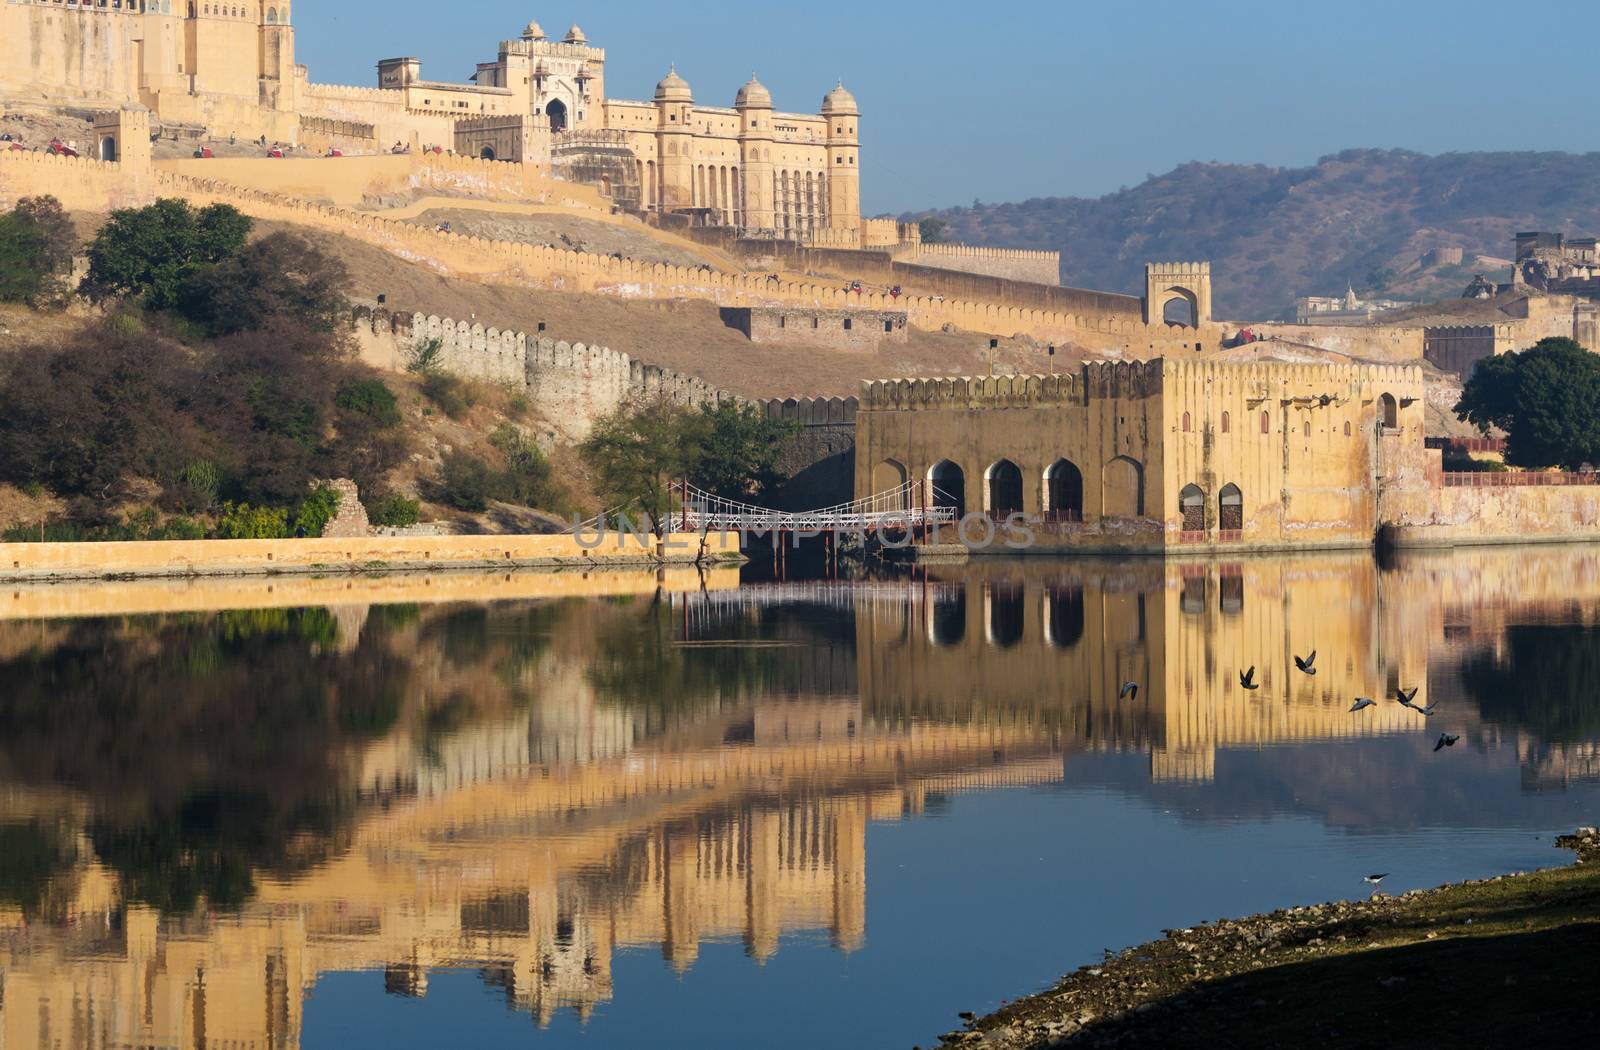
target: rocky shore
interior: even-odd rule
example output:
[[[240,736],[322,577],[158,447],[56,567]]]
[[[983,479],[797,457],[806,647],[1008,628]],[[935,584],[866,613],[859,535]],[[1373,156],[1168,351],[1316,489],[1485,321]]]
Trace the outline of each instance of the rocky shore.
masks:
[[[1600,831],[1585,828],[1556,842],[1579,855],[1574,865],[1359,901],[1324,904],[1167,931],[1163,939],[1129,949],[1069,975],[1054,987],[981,1018],[963,1014],[965,1027],[941,1036],[942,1046],[1010,1050],[1063,1047],[1260,1048],[1591,1046],[1600,1018]]]

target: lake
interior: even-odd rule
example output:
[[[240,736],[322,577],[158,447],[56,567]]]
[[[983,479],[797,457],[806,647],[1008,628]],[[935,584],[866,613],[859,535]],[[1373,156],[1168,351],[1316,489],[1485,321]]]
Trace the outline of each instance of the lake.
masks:
[[[911,1047],[1081,965],[1173,926],[1368,893],[1363,875],[1389,871],[1388,892],[1568,862],[1551,838],[1600,815],[1600,549],[1544,547],[1375,558],[1362,552],[1202,562],[1017,559],[790,583],[741,581],[737,571],[113,583],[0,591],[0,1047],[246,1047]],[[1413,687],[1428,717],[1389,698]],[[1314,676],[1294,668],[1315,650]]]

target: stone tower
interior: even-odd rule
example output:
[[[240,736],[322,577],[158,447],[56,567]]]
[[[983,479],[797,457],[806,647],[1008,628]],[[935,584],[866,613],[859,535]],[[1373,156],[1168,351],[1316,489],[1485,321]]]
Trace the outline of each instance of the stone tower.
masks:
[[[1199,327],[1210,323],[1212,318],[1211,262],[1146,263],[1145,323],[1149,325],[1165,324],[1167,303],[1177,299],[1185,300],[1188,304],[1190,317],[1186,327]]]
[[[153,169],[149,111],[142,106],[125,106],[118,110],[99,113],[94,117],[95,147],[92,156],[99,160],[118,163],[127,174],[134,176],[150,173]]]
[[[845,89],[841,82],[825,96],[821,112],[827,123],[827,166],[828,220],[830,228],[860,231],[860,166],[859,111],[855,97]]]
[[[775,225],[772,151],[773,147],[773,101],[769,91],[752,75],[751,79],[736,95],[735,106],[741,118],[740,144],[740,189],[745,228],[772,229]]]
[[[693,206],[694,201],[693,188],[694,163],[693,158],[693,96],[689,85],[674,69],[657,85],[654,97],[658,118],[659,197],[657,202],[662,212]]]

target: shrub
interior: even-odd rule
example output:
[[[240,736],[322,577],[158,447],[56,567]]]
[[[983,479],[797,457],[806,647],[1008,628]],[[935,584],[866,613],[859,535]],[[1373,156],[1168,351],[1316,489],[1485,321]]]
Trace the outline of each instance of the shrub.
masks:
[[[188,274],[177,289],[176,305],[180,313],[212,335],[277,328],[289,324],[324,333],[335,333],[348,312],[349,273],[340,261],[297,235],[279,232],[263,238],[213,266],[201,267]]]
[[[320,486],[300,504],[295,516],[295,535],[314,538],[322,536],[328,523],[337,515],[341,501],[340,493],[328,486]]]
[[[506,460],[506,470],[496,476],[491,487],[491,496],[496,499],[529,506],[549,507],[554,501],[550,464],[538,446],[521,430],[508,424],[501,424],[489,438],[490,444],[503,454]]]
[[[224,504],[215,531],[218,539],[272,539],[285,538],[289,535],[287,510],[280,508],[253,507],[248,504],[235,504],[231,503]]]
[[[526,415],[532,406],[530,400],[525,394],[515,393],[510,396],[507,401],[507,413],[519,417]]]
[[[77,236],[55,197],[22,197],[14,210],[0,215],[0,301],[21,302],[37,307],[64,305],[69,289],[66,279],[71,270],[72,257],[77,245]]]
[[[202,459],[186,463],[179,475],[179,484],[184,505],[193,510],[202,512],[210,510],[215,504],[220,490],[220,476],[214,462]]]
[[[424,375],[434,372],[442,364],[443,340],[438,338],[419,338],[407,354],[406,369],[410,372]]]
[[[473,385],[459,377],[440,371],[430,371],[425,374],[421,385],[422,393],[450,419],[459,421],[478,400],[477,392]]]
[[[418,501],[407,497],[399,493],[390,493],[377,503],[371,512],[371,519],[374,524],[384,527],[403,528],[417,524],[420,518],[420,506]]]
[[[439,500],[460,510],[475,512],[483,511],[492,497],[495,479],[493,471],[483,459],[463,451],[455,451],[444,457],[439,484]]]
[[[384,426],[391,426],[402,422],[396,397],[381,379],[372,378],[360,380],[350,380],[341,385],[334,401],[339,408],[365,416]]]

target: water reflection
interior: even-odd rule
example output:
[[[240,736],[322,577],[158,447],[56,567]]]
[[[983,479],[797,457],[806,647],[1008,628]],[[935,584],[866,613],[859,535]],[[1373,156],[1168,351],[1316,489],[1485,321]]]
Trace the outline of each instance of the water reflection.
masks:
[[[194,601],[160,590],[94,595],[130,614],[64,619],[63,591],[10,596],[23,618],[0,621],[0,1045],[300,1045],[305,991],[331,971],[379,971],[390,995],[422,997],[440,969],[469,967],[513,1008],[546,1023],[564,1007],[585,1018],[613,997],[617,953],[646,947],[686,973],[709,942],[736,941],[759,963],[805,932],[848,954],[868,943],[869,828],[935,810],[953,794],[1027,785],[1083,785],[1180,802],[1191,817],[1249,820],[1288,810],[1354,829],[1529,822],[1528,799],[1600,778],[1600,709],[1585,691],[1600,661],[1600,554],[1578,549],[1411,558],[1385,570],[1355,554],[1219,563],[1021,561],[929,572],[910,580],[738,588],[682,577],[551,583],[496,579],[515,599],[463,605],[448,584],[383,582],[380,601],[325,603],[325,584],[263,592]],[[1401,684],[1442,705],[1431,721],[1388,701],[1353,718],[1351,696],[1382,696]],[[1452,766],[1418,765],[1429,731],[1463,732],[1466,755]],[[1506,797],[1491,774],[1507,762],[1520,771],[1521,797]],[[1293,671],[1293,654],[1319,651],[1316,677]],[[1263,688],[1244,692],[1236,674],[1252,664]],[[1142,683],[1136,702],[1116,699],[1127,680]],[[897,926],[873,936],[916,937]]]

